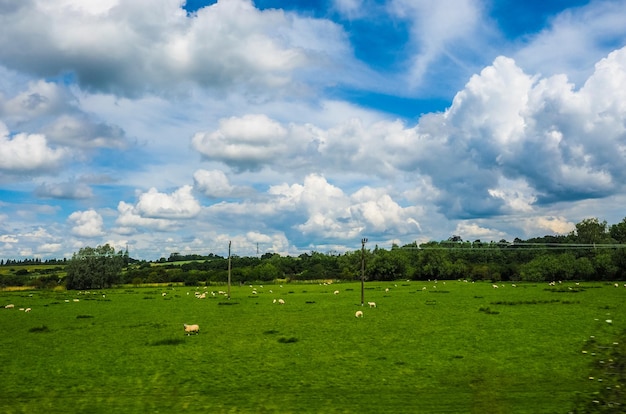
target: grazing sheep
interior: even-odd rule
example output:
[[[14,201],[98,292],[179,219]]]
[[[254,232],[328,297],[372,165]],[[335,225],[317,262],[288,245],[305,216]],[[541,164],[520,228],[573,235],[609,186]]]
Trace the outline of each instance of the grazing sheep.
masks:
[[[199,332],[199,325],[197,324],[190,325],[184,324],[184,330],[187,335],[196,334],[200,333]]]
[[[5,309],[10,309],[14,308],[15,305],[13,304],[9,304],[5,306]]]
[[[168,294],[165,292],[163,292],[162,295],[164,297]]]
[[[376,308],[376,303],[374,302],[368,302],[369,307],[372,308]]]
[[[336,289],[334,292],[335,295],[338,295],[339,293],[338,289],[337,291]]]
[[[274,305],[277,301],[276,299],[273,299],[273,300]]]
[[[31,308],[27,308],[26,307],[25,312],[31,312],[32,309]]]
[[[387,288],[386,287],[385,292],[389,292],[389,288]]]
[[[357,318],[361,317],[362,319],[363,315],[363,312],[359,310],[360,311],[356,311],[355,316]]]
[[[491,286],[495,289],[499,288],[499,286],[495,284],[494,284]]]
[[[282,299],[279,299],[278,302],[279,304],[284,305],[285,303],[286,302]]]
[[[74,302],[79,302],[79,299],[73,299]]]

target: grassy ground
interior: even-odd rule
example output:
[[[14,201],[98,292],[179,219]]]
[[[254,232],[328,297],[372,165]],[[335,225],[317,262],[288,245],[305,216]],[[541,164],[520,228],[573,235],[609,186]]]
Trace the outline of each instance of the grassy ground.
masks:
[[[366,283],[366,301],[376,301],[377,308],[360,307],[360,284],[256,286],[256,296],[250,287],[233,287],[231,301],[219,296],[196,300],[193,288],[130,288],[85,293],[44,291],[0,292],[0,305],[14,303],[15,309],[0,308],[0,413],[110,412],[377,413],[567,413],[576,399],[598,388],[597,381],[589,379],[594,352],[585,352],[593,335],[594,343],[611,343],[618,332],[626,329],[625,288],[601,283],[566,284],[554,286],[507,283],[496,289],[487,283],[437,282]],[[182,323],[199,323],[200,335],[184,336]],[[353,316],[358,309],[365,313],[362,319]],[[283,297],[284,306],[272,301]],[[32,312],[18,311],[31,306]]]

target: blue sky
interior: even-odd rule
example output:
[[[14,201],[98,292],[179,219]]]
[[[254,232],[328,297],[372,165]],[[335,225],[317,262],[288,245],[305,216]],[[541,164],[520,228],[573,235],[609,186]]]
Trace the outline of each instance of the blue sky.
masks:
[[[626,0],[572,1],[387,0],[267,1],[232,0],[183,2],[179,0],[31,0],[0,5],[0,259],[68,257],[82,247],[108,243],[140,259],[155,260],[172,252],[226,254],[230,240],[237,255],[254,255],[257,251],[296,255],[312,251],[358,250],[362,236],[381,247],[460,236],[466,240],[498,240],[568,233],[584,218],[594,217],[616,224],[626,216],[626,39]]]

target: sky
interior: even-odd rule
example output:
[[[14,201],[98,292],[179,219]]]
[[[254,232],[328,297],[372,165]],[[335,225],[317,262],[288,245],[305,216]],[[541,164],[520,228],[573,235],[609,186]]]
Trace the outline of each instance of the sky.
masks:
[[[570,233],[586,217],[619,224],[626,213],[626,0],[565,1],[461,0],[218,0],[0,0],[0,259],[69,258],[82,247],[109,244],[141,260],[156,260],[174,253],[227,255],[230,241],[233,255],[246,256],[268,253],[295,255],[311,252],[338,253],[359,249],[365,237],[369,248],[444,240],[456,234],[464,240],[501,241]]]

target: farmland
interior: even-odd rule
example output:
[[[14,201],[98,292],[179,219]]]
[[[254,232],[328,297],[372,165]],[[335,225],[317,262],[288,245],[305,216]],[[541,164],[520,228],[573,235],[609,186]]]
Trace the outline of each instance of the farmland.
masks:
[[[191,287],[179,286],[125,287],[97,291],[33,290],[0,292],[0,348],[0,411],[8,413],[103,412],[200,412],[301,413],[305,412],[484,413],[567,413],[576,401],[585,401],[610,381],[589,373],[601,350],[614,345],[626,328],[625,286],[602,282],[564,282],[556,285],[506,282],[495,288],[490,283],[398,281],[394,282],[368,282],[365,286],[365,300],[376,302],[377,308],[360,307],[360,283],[290,283],[232,287],[232,299],[209,293],[225,290],[225,286]],[[183,323],[199,323],[200,335],[184,336]],[[208,292],[206,299],[196,299],[195,291]],[[364,312],[363,319],[353,316],[358,309]],[[282,297],[284,305],[272,302]],[[3,309],[10,302],[15,309]],[[31,312],[18,311],[29,306]]]

